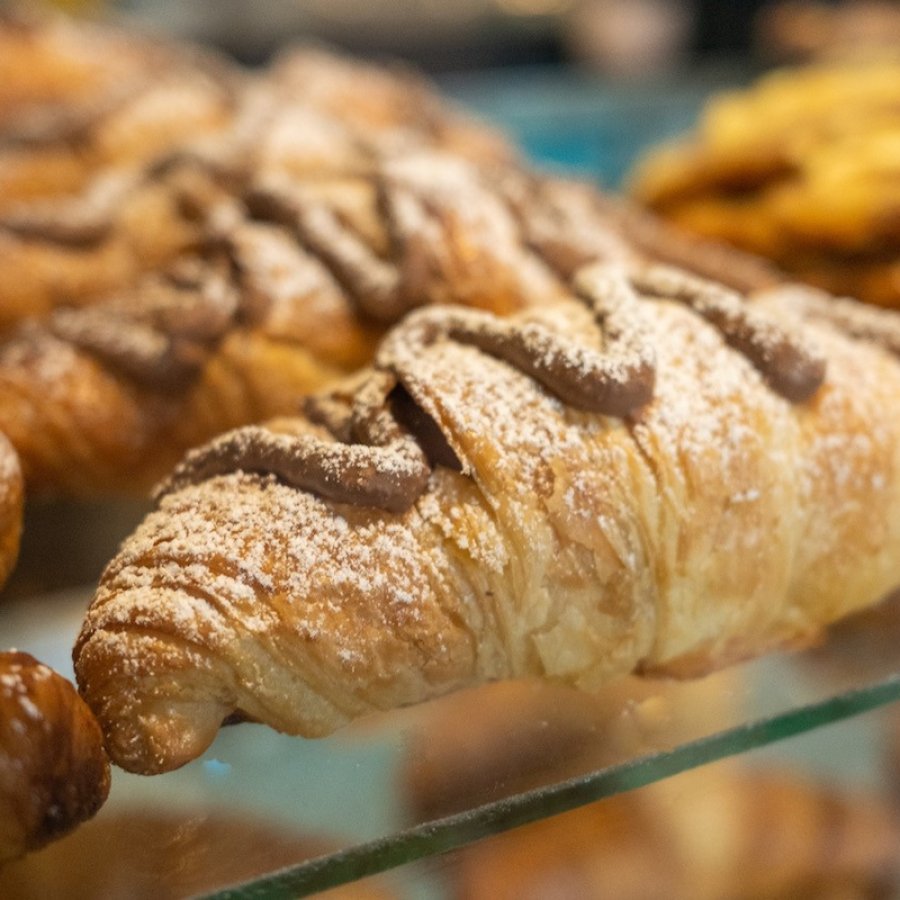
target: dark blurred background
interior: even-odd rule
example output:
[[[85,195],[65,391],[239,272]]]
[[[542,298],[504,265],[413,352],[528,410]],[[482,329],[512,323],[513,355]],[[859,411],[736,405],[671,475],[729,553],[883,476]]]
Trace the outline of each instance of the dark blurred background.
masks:
[[[588,173],[611,185],[616,184],[641,148],[686,129],[693,123],[705,98],[717,90],[749,82],[765,66],[869,50],[874,46],[900,48],[900,3],[877,0],[536,0],[57,0],[52,4],[77,14],[120,19],[218,46],[248,64],[262,63],[290,41],[318,40],[372,59],[402,58],[435,78],[443,89],[512,132],[539,162]]]

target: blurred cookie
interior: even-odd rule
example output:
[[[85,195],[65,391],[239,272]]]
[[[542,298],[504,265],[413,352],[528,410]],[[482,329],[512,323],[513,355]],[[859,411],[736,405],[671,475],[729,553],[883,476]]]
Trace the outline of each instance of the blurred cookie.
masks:
[[[900,306],[900,113],[896,101],[900,88],[900,61],[881,60],[780,71],[766,76],[753,88],[720,96],[710,101],[694,135],[654,151],[635,168],[631,188],[636,197],[683,229],[768,257],[787,273],[836,293],[847,293],[880,305]]]

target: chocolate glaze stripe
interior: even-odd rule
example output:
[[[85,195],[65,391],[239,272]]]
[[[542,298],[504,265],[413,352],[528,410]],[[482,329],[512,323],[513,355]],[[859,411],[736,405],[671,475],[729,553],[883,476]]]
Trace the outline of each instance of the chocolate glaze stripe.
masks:
[[[684,303],[720,330],[728,344],[745,355],[762,374],[773,389],[792,402],[804,402],[813,396],[824,380],[826,362],[817,350],[798,339],[748,304],[738,295],[717,284],[664,265],[651,265],[633,270],[631,277],[636,289],[645,295],[673,299]]]
[[[286,226],[292,230],[299,241],[326,265],[362,313],[375,320],[387,323],[395,321],[409,308],[401,296],[399,275],[395,266],[378,258],[328,207],[285,179],[270,177],[246,192],[244,201],[251,215]]]
[[[617,264],[598,264],[581,270],[573,281],[577,297],[589,307],[606,342],[603,351],[583,345],[539,322],[503,319],[485,312],[449,307],[431,307],[414,312],[386,338],[375,359],[376,370],[355,386],[308,403],[308,418],[329,428],[330,441],[308,433],[283,435],[256,426],[235,431],[190,454],[157,493],[158,497],[218,474],[240,470],[272,474],[290,484],[329,499],[401,512],[410,507],[425,489],[433,463],[445,458],[426,449],[424,439],[401,426],[387,402],[395,386],[402,386],[415,370],[416,359],[430,346],[445,340],[469,345],[513,365],[570,406],[623,418],[653,399],[656,361],[644,336],[643,314],[637,291],[682,302],[721,328],[730,342],[757,355],[764,340],[767,354],[762,360],[771,380],[805,398],[817,374],[814,364],[796,374],[797,363],[816,359],[765,318],[748,310],[736,296],[718,286],[662,266],[633,271]]]
[[[407,510],[424,491],[431,472],[425,453],[414,437],[399,426],[386,407],[384,393],[380,390],[379,407],[364,411],[354,410],[355,425],[361,430],[361,443],[344,443],[308,434],[282,434],[257,426],[250,426],[227,433],[205,446],[188,454],[169,479],[157,488],[154,497],[158,500],[167,494],[215,476],[240,470],[274,475],[286,483],[336,502],[375,507],[398,513]],[[375,374],[371,389],[377,392],[384,381]]]
[[[621,273],[611,269],[607,274],[585,279],[590,291],[587,295],[599,324],[604,323],[607,343],[603,351],[580,345],[539,322],[514,322],[481,311],[446,308],[429,308],[413,313],[385,340],[376,358],[376,365],[394,371],[402,382],[404,373],[424,349],[442,339],[474,346],[483,352],[509,363],[534,379],[564,402],[576,408],[623,417],[652,399],[656,363],[645,341],[641,341],[637,323],[637,300]],[[613,288],[604,297],[604,286]]]
[[[53,312],[46,326],[56,337],[92,354],[136,381],[156,390],[178,390],[202,368],[213,346],[228,332],[240,309],[240,297],[228,280],[211,267],[208,271],[198,260],[201,271],[188,272],[184,266],[174,269],[170,277],[158,277],[144,282],[144,292],[128,298],[130,302],[77,309],[62,308]]]

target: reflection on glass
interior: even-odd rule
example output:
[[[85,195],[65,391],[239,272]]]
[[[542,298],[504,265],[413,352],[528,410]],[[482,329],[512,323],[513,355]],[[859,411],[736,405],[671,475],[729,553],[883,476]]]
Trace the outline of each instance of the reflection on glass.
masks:
[[[98,840],[108,847],[105,856],[128,858],[130,870],[163,897],[170,882],[190,893],[212,892],[252,878],[254,887],[222,894],[231,897],[300,896],[460,846],[510,828],[560,813],[892,702],[900,697],[900,604],[893,603],[841,626],[822,647],[791,655],[769,657],[693,682],[660,682],[627,677],[595,695],[534,683],[490,685],[419,707],[369,718],[321,742],[290,738],[253,724],[226,728],[204,758],[172,774],[147,778],[116,772],[110,802],[97,818],[67,840],[23,863],[30,884],[64,871],[59,859],[75,860],[70,876],[92,885],[93,897],[111,896],[112,889],[89,880],[103,877],[96,853],[80,850]],[[87,597],[87,591],[8,604],[0,613],[0,628],[8,641],[30,647],[50,664],[69,672],[68,655]],[[878,729],[856,719],[857,763],[874,758]],[[166,857],[135,855],[134,846],[169,846]],[[14,865],[0,876],[0,895],[7,896],[7,879],[24,877]],[[218,853],[243,834],[246,850]],[[148,829],[169,837],[144,841]],[[34,603],[42,603],[39,623],[33,613]],[[277,876],[265,875],[284,866],[293,866]]]

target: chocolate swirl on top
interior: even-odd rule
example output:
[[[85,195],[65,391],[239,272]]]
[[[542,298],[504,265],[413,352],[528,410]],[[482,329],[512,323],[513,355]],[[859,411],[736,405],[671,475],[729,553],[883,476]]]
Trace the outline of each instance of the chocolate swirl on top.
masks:
[[[398,273],[392,265],[378,258],[363,241],[342,223],[333,210],[287,178],[272,177],[261,181],[246,193],[244,200],[251,214],[265,220],[276,222],[290,228],[305,247],[327,265],[336,279],[348,293],[362,313],[376,321],[393,322],[406,312],[408,305],[400,293]]]
[[[438,424],[405,391],[404,385],[414,380],[415,360],[430,346],[445,340],[472,346],[519,369],[565,403],[586,410],[624,418],[653,399],[656,370],[654,353],[645,338],[639,293],[682,301],[722,330],[727,341],[749,357],[774,387],[792,399],[806,399],[822,380],[824,362],[759,313],[746,308],[736,296],[718,286],[662,266],[631,270],[620,265],[599,263],[578,272],[573,285],[576,297],[590,309],[604,338],[603,350],[590,347],[534,319],[503,319],[488,313],[451,307],[426,308],[413,313],[385,339],[375,359],[376,370],[306,404],[307,420],[324,428],[330,439],[312,433],[311,426],[298,419],[293,431],[276,432],[258,427],[239,429],[190,454],[157,493],[158,497],[210,477],[239,469],[273,474],[287,483],[336,501],[377,507],[396,513],[409,508],[424,491],[432,467],[439,464],[461,469],[460,462]]]
[[[116,175],[98,179],[83,195],[48,202],[27,204],[0,217],[0,232],[5,231],[25,240],[36,240],[76,248],[85,248],[98,245],[109,237],[113,229],[116,209],[128,191],[135,183],[136,179],[128,175]]]
[[[210,349],[227,332],[239,309],[239,297],[225,276],[198,260],[185,260],[166,274],[146,280],[140,291],[119,301],[81,309],[58,309],[49,319],[48,328],[55,336],[97,356],[106,363],[138,381],[158,390],[176,390],[196,374],[205,362]]]
[[[808,346],[743,301],[740,296],[717,284],[664,265],[653,265],[633,270],[631,278],[636,288],[645,295],[673,299],[684,303],[720,330],[728,344],[746,356],[761,373],[772,388],[790,401],[799,403],[810,399],[824,381],[826,362],[814,348]]]
[[[376,358],[376,365],[394,371],[402,381],[411,363],[425,347],[444,339],[471,345],[514,366],[533,378],[564,402],[577,408],[622,417],[652,400],[655,372],[655,361],[651,350],[641,338],[636,297],[618,268],[598,266],[593,279],[586,276],[580,297],[591,307],[604,332],[606,345],[602,351],[578,344],[539,322],[504,320],[485,312],[447,308],[432,308],[415,312],[385,340]]]
[[[154,494],[157,498],[217,475],[239,470],[272,474],[288,484],[337,502],[376,507],[397,513],[407,510],[424,491],[431,469],[424,451],[414,437],[400,426],[387,408],[386,398],[395,381],[384,373],[374,373],[358,392],[341,428],[353,442],[325,439],[310,433],[278,433],[264,427],[250,426],[227,433],[204,447],[191,452],[170,477]]]

